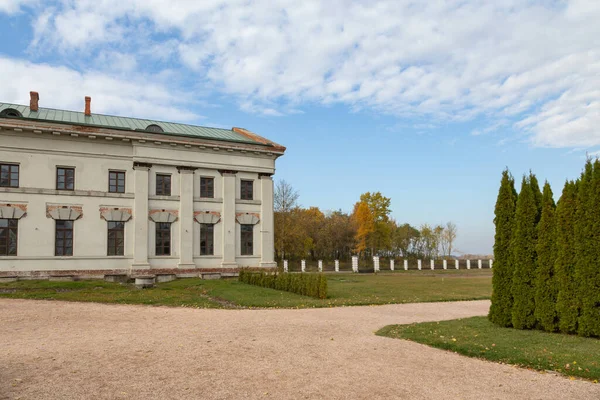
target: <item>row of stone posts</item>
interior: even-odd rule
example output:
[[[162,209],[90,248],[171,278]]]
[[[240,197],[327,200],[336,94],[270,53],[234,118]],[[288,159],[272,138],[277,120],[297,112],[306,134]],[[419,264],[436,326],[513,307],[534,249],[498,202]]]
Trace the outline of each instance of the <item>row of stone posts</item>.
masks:
[[[352,256],[352,272],[358,273],[358,256]],[[379,257],[375,256],[373,258],[374,272],[380,272],[380,266]],[[288,264],[288,260],[283,260],[283,268],[284,272],[289,272]],[[306,272],[306,261],[301,259],[301,272]],[[318,271],[323,273],[323,260],[318,260]],[[395,263],[394,259],[390,259],[390,270],[395,271]],[[335,272],[339,272],[339,260],[335,260],[334,263]],[[417,259],[417,266],[418,270],[422,270],[422,259]],[[408,270],[408,260],[404,259],[403,262],[403,266],[404,270]],[[435,262],[432,258],[430,261],[430,269],[435,270]],[[483,265],[482,260],[477,260],[477,268],[481,270]],[[471,268],[471,260],[467,259],[466,262],[466,267],[469,271]],[[443,269],[448,270],[448,263],[445,258],[443,261]],[[459,260],[455,259],[455,269],[459,270]],[[489,268],[492,269],[493,265],[493,260],[489,259]]]

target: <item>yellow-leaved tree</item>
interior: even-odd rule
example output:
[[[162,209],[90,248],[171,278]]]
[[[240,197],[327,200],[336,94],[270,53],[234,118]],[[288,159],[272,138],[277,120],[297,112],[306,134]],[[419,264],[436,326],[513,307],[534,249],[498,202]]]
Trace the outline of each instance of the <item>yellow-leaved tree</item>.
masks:
[[[356,242],[354,251],[359,254],[363,251],[368,248],[370,236],[375,232],[375,218],[368,205],[365,201],[360,201],[355,204],[352,219],[356,226]]]

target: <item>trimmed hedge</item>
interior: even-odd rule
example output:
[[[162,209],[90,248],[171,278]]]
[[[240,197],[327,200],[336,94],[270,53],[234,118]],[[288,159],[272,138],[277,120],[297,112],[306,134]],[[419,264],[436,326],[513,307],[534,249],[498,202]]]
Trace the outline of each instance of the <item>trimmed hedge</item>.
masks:
[[[243,269],[239,271],[239,281],[248,284],[285,291],[307,296],[323,299],[327,298],[327,279],[324,274],[291,273],[286,273],[278,272],[272,273],[251,271]]]

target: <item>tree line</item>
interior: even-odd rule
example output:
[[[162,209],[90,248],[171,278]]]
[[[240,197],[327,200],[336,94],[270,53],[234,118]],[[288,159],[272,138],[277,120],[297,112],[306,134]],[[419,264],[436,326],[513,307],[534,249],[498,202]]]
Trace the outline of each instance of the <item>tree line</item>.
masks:
[[[451,257],[457,233],[457,226],[451,222],[441,225],[431,226],[426,223],[416,228],[407,223],[400,224],[390,217],[391,212],[390,207],[391,199],[379,193],[363,193],[354,206],[352,213],[347,213],[340,210],[323,212],[317,207],[302,208],[298,204],[299,194],[287,181],[281,180],[276,183],[274,198],[275,220],[275,245],[276,257],[281,260],[285,259],[292,260],[306,259],[317,260],[349,260],[353,254],[363,258],[374,256],[413,258],[430,258]]]
[[[560,200],[555,204],[550,185],[546,182],[541,191],[535,175],[531,173],[522,179],[520,191],[516,192],[514,179],[507,169],[503,172],[495,209],[495,228],[493,291],[489,319],[500,326],[522,329],[541,329],[551,332],[576,333],[582,336],[600,336],[600,161],[588,160],[579,179],[565,183]]]

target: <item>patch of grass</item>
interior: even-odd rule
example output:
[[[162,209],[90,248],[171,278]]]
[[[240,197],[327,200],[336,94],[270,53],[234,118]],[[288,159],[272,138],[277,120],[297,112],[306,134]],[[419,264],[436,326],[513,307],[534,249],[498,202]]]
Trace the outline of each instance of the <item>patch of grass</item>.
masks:
[[[22,281],[10,283],[0,283],[0,298],[50,299],[55,300],[78,301],[196,307],[204,308],[227,307],[260,307],[301,308],[424,302],[487,299],[491,296],[491,276],[464,272],[441,271],[432,273],[422,271],[418,273],[367,274],[326,274],[328,281],[328,298],[323,300],[272,289],[249,285],[233,280],[217,280],[181,279],[167,283],[158,284],[155,288],[139,290],[133,286],[101,281],[54,282],[46,281]]]
[[[30,281],[22,281],[0,284],[0,298],[14,298],[74,301],[106,303],[159,305],[204,308],[217,308],[221,306],[217,303],[208,298],[203,287],[187,280],[175,281],[158,285],[154,288],[141,290],[132,285],[124,285],[96,280],[87,280],[72,282]]]
[[[382,328],[376,335],[410,340],[438,348],[453,351],[463,355],[545,371],[554,371],[569,376],[592,380],[597,382],[600,378],[600,340],[534,330],[521,330],[499,327],[493,324],[484,316],[456,320],[405,325],[393,325]]]

